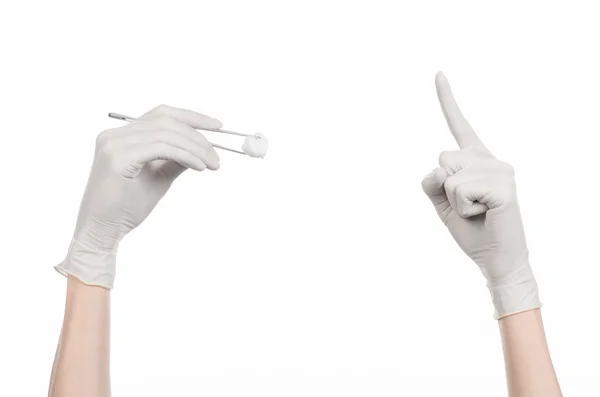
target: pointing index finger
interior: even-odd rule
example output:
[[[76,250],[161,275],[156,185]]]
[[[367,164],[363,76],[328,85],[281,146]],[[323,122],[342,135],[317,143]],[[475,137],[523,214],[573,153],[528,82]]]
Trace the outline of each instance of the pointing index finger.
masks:
[[[448,80],[442,72],[438,72],[435,79],[436,90],[439,101],[448,126],[460,148],[462,149],[475,146],[485,148],[483,144],[462,113],[452,93]]]

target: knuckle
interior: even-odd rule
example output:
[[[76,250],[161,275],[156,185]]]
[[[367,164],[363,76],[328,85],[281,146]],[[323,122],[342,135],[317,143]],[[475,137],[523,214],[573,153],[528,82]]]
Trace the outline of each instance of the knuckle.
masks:
[[[179,124],[179,122],[175,119],[167,115],[161,115],[156,118],[156,123],[162,128],[169,130],[174,130],[174,131],[178,130]]]
[[[164,127],[168,126],[171,122],[172,119],[168,116],[163,114],[159,114],[161,115],[157,115],[153,120],[155,123],[159,125]]]
[[[515,175],[515,171],[514,167],[510,164],[505,162],[501,162],[505,172],[511,177]]]
[[[443,167],[449,164],[451,154],[450,153],[452,152],[446,151],[442,151],[439,155],[438,159],[439,163],[439,165]]]
[[[117,129],[109,129],[101,132],[96,138],[96,150],[101,153],[105,155],[112,155],[116,152],[120,142],[123,140],[118,138],[119,135]]]
[[[161,104],[157,106],[151,111],[151,113],[159,115],[163,115],[168,114],[169,111],[171,107],[165,104]]]
[[[108,129],[99,133],[96,138],[96,145],[97,147],[101,147],[106,144],[110,137],[113,133],[114,129]]]
[[[119,144],[112,139],[103,137],[102,137],[99,142],[97,140],[96,149],[97,153],[99,153],[102,157],[107,158],[113,158],[117,157],[118,148]]]

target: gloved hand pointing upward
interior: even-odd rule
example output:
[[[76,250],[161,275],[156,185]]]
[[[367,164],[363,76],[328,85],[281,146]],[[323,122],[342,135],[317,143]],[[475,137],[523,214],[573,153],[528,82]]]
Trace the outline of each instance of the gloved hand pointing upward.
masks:
[[[422,183],[423,189],[432,202],[440,218],[448,228],[452,236],[465,253],[477,264],[486,279],[495,309],[495,319],[540,307],[537,284],[528,261],[528,251],[518,204],[513,167],[495,158],[478,137],[462,114],[453,96],[448,82],[443,74],[438,73],[436,80],[437,95],[448,125],[461,150],[442,152],[439,158],[439,167],[425,177]]]

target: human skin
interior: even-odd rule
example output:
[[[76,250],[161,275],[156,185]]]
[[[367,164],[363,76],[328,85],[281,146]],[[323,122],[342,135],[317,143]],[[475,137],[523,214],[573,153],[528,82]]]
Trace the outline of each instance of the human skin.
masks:
[[[510,315],[499,320],[499,326],[502,342],[505,364],[509,396],[514,397],[557,397],[562,396],[559,384],[552,362],[546,338],[540,309],[532,310]]]
[[[86,285],[74,277],[68,276],[64,319],[51,377],[49,392],[49,397],[107,397],[111,396],[109,367],[110,357],[110,290],[97,286]]]

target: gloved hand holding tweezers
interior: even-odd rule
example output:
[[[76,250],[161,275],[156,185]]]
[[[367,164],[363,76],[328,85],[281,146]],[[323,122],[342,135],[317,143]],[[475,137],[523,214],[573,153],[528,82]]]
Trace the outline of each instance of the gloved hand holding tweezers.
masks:
[[[143,222],[179,175],[188,168],[198,171],[219,169],[220,159],[212,145],[196,128],[220,132],[222,123],[215,119],[192,111],[165,106],[160,106],[120,127],[104,131],[98,135],[93,164],[81,206],[74,234],[66,258],[54,268],[64,275],[72,275],[87,284],[112,288],[115,276],[116,255],[118,246],[124,236]],[[246,136],[250,143],[260,157],[266,152],[266,138]]]

